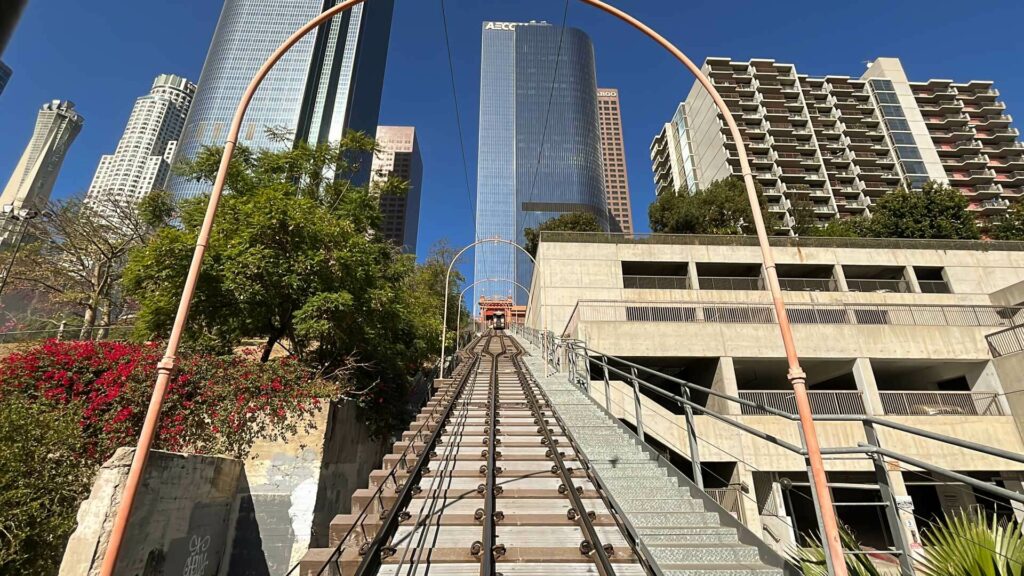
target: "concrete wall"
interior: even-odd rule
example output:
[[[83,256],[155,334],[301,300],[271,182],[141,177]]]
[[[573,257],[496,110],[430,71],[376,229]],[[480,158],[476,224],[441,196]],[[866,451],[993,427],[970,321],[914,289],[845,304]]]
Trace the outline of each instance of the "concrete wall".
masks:
[[[355,489],[367,487],[370,472],[381,463],[386,446],[378,439],[372,439],[353,403],[331,403],[328,408],[297,425],[297,432],[284,441],[257,440],[246,460],[154,452],[149,462],[121,560],[117,574],[155,576],[165,574],[196,576],[218,575],[279,576],[286,573],[310,547],[326,546],[330,520],[337,514],[350,513],[350,498]],[[90,497],[79,510],[79,527],[70,540],[59,576],[93,576],[98,570],[133,451],[123,448],[99,472]]]
[[[186,574],[190,576],[215,576],[226,564],[227,534],[231,523],[236,495],[245,482],[243,464],[238,460],[208,456],[190,456],[157,451],[151,453],[117,567],[117,575],[139,575]],[[88,500],[83,503],[78,514],[78,527],[69,542],[59,572],[60,576],[93,576],[99,574],[99,565],[106,550],[113,518],[135,449],[122,448],[100,469]]]
[[[701,459],[707,462],[744,462],[758,471],[790,472],[804,469],[804,459],[798,455],[707,416],[697,415],[695,421]],[[957,438],[1024,454],[1024,440],[1018,432],[1013,418],[1008,416],[886,416],[888,420]],[[902,454],[956,471],[1024,471],[1024,465],[962,449],[883,427],[877,429],[883,446]],[[643,394],[641,402],[645,432],[684,456],[689,457],[689,447],[684,416],[674,414]],[[855,422],[818,422],[817,427],[821,447],[854,447],[866,440],[862,424]],[[798,424],[776,416],[730,415],[731,419],[795,445],[801,445]],[[635,425],[634,390],[623,382],[612,381],[611,413],[618,418]],[[832,471],[872,471],[871,463],[866,459],[828,459],[825,468]],[[595,382],[590,392],[599,404],[605,405],[604,384]]]

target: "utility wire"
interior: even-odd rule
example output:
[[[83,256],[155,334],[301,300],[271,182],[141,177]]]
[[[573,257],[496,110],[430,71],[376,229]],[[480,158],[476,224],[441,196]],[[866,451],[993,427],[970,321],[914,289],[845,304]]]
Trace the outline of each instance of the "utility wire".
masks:
[[[446,13],[445,4],[444,0],[440,0],[440,6],[443,28],[443,34],[447,55],[450,79],[456,123],[458,131],[460,149],[467,196],[469,200],[473,219],[475,219],[476,213],[476,208],[470,181],[464,136],[459,103],[458,101],[456,81]]]

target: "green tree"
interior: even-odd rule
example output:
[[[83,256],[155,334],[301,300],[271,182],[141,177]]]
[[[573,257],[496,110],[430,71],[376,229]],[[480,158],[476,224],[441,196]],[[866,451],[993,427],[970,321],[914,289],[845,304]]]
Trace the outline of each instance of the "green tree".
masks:
[[[663,194],[649,207],[649,217],[652,230],[657,233],[726,235],[754,234],[754,224],[745,185],[740,178],[731,177],[713,182],[707,187],[690,194],[684,189],[674,194]],[[774,217],[769,217],[760,185],[756,185],[757,193],[761,201],[763,215],[770,233],[775,227]]]
[[[968,210],[969,202],[959,191],[934,182],[927,182],[921,191],[900,189],[881,196],[872,206],[872,217],[866,222],[865,231],[867,236],[882,238],[932,239],[980,239],[980,234],[972,214]]]
[[[541,232],[548,231],[593,232],[602,232],[601,227],[597,217],[590,213],[582,212],[573,212],[564,214],[550,219],[540,224],[537,229],[529,227],[524,230],[524,234],[526,242],[525,250],[535,257],[539,246]]]
[[[371,423],[383,430],[402,421],[403,397],[409,376],[427,359],[429,335],[415,317],[434,312],[417,309],[414,258],[403,254],[379,234],[379,195],[403,193],[408,183],[394,180],[363,187],[351,181],[377,147],[371,137],[350,132],[337,144],[309,145],[302,143],[282,151],[256,151],[240,148],[229,170],[226,193],[222,199],[189,320],[187,343],[226,353],[244,338],[258,337],[265,341],[261,360],[266,361],[276,344],[285,344],[306,365],[328,375],[339,370],[350,372],[357,385],[350,395],[374,410]],[[147,245],[131,254],[125,278],[125,289],[138,300],[137,337],[148,339],[166,333],[171,323],[205,210],[205,198],[184,203],[179,211],[180,227],[163,227]],[[222,151],[208,148],[185,171],[194,180],[213,181]]]
[[[1014,241],[1020,241],[1024,240],[1024,209],[1019,201],[1011,207],[1004,213],[993,220],[992,224],[989,231],[991,238],[995,240]]]
[[[88,491],[92,468],[83,465],[77,457],[83,446],[82,434],[78,426],[79,415],[73,410],[55,410],[50,407],[37,405],[26,399],[13,395],[0,397],[0,511],[0,574],[56,574],[67,539],[75,527],[77,506]]]

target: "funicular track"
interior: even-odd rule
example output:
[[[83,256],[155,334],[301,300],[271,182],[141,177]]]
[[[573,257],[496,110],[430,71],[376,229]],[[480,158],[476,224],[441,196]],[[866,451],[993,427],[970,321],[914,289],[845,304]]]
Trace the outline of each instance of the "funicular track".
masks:
[[[384,469],[372,472],[369,488],[355,492],[352,509],[361,513],[337,517],[331,526],[330,549],[311,550],[301,564],[301,575],[358,574],[461,576],[628,575],[648,573],[637,558],[615,515],[592,481],[570,438],[551,410],[546,398],[520,359],[523,351],[513,339],[498,331],[481,336],[460,353],[462,361],[449,381],[444,381],[384,462]]]

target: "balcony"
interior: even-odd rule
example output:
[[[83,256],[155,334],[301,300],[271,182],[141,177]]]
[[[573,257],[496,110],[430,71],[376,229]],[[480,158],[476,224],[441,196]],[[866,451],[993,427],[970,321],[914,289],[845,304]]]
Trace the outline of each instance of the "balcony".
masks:
[[[999,213],[1004,211],[1009,207],[1010,203],[1008,200],[997,198],[993,198],[969,206],[967,210],[985,215],[990,215]]]
[[[986,182],[991,182],[996,176],[995,171],[987,170],[973,170],[965,172],[953,172],[948,175],[951,182],[981,183]]]

